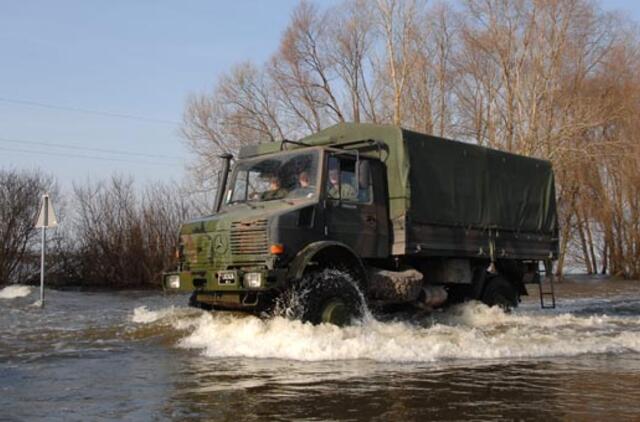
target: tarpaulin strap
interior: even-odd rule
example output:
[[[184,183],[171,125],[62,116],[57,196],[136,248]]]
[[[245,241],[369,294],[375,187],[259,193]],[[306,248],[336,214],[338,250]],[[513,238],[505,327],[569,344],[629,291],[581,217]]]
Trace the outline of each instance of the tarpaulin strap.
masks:
[[[489,232],[489,253],[491,261],[493,264],[495,261],[495,240],[492,236],[492,233],[490,229]]]

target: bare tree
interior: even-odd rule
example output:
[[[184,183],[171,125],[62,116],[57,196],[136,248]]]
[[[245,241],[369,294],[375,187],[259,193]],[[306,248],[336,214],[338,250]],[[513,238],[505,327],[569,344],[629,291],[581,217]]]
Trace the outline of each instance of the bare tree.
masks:
[[[350,108],[348,115],[351,121],[357,122],[366,121],[377,122],[378,94],[378,88],[375,84],[373,65],[371,57],[377,38],[374,28],[374,13],[371,7],[371,3],[364,0],[356,0],[345,3],[328,14],[328,20],[332,22],[335,30],[330,32],[328,45],[329,53],[329,59],[337,75],[344,85],[345,96]]]
[[[407,82],[410,76],[418,34],[418,21],[424,8],[424,3],[417,0],[400,1],[396,0],[376,0],[377,11],[376,15],[385,48],[384,65],[380,64],[378,70],[381,74],[381,78],[390,83],[391,91],[390,95],[391,99],[392,123],[398,125],[403,122],[402,99],[406,92]]]

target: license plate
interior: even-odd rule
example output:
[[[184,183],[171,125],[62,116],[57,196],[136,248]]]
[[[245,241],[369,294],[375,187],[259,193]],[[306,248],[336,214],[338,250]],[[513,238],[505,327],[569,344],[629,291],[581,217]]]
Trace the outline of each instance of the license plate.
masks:
[[[223,271],[218,273],[218,280],[220,284],[234,284],[236,279],[236,273],[233,271]]]

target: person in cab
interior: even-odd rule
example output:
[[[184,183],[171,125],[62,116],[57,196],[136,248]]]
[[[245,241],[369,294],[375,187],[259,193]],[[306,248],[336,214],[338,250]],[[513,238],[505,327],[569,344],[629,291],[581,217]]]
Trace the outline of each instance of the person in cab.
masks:
[[[269,180],[270,185],[268,190],[261,194],[261,200],[266,201],[285,198],[289,192],[282,187],[279,177],[273,175]]]
[[[341,175],[337,162],[330,162],[329,173],[328,171],[327,191],[329,198],[334,199],[350,200],[352,201],[356,199],[356,190],[352,184],[343,177],[341,181],[340,173]]]

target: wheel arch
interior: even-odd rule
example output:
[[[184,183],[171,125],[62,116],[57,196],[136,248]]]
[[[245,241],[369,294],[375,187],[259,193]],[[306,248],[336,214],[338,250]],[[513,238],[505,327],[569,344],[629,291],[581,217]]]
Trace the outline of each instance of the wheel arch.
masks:
[[[519,295],[528,295],[526,287],[523,281],[525,269],[522,261],[511,259],[499,259],[496,263],[496,271],[515,287],[514,288],[518,291]]]
[[[487,278],[480,300],[488,306],[500,305],[505,309],[512,309],[517,307],[520,300],[520,296],[515,285],[501,274],[495,274]],[[505,292],[505,288],[508,290]]]
[[[353,249],[343,243],[334,241],[317,241],[309,244],[299,251],[290,265],[288,276],[288,280],[300,280],[309,269],[318,268],[344,267],[356,277],[356,279],[362,288],[366,288],[368,284],[367,274],[363,262]]]

